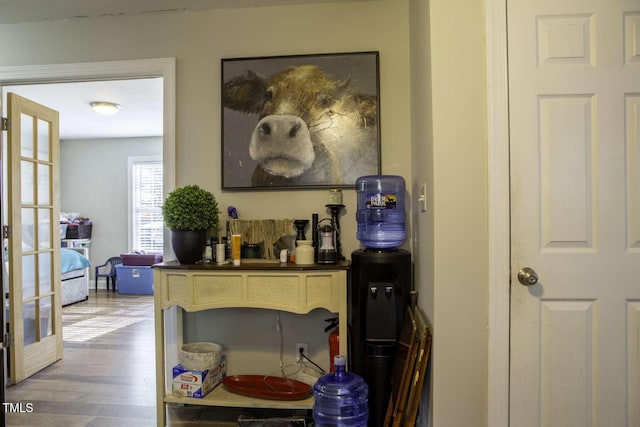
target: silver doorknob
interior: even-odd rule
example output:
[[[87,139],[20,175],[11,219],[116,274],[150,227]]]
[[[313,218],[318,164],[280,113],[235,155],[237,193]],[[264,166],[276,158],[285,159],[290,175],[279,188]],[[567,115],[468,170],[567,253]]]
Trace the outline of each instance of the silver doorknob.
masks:
[[[519,270],[518,275],[518,280],[522,285],[526,286],[530,286],[535,285],[538,281],[538,276],[536,272],[532,269],[527,267],[524,267]]]

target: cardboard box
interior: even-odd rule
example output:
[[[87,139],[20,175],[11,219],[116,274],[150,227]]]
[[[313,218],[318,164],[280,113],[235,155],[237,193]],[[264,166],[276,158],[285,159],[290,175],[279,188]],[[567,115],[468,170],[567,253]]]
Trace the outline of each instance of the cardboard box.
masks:
[[[226,374],[226,356],[223,354],[220,364],[214,370],[185,370],[180,364],[173,367],[173,386],[172,393],[174,397],[184,397],[201,398],[205,396],[218,385],[221,383]]]

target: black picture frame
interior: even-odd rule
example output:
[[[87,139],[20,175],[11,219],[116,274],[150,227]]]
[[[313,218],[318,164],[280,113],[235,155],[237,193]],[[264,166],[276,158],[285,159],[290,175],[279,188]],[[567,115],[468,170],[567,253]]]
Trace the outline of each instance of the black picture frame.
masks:
[[[235,191],[330,188],[352,188],[359,176],[380,174],[381,166],[380,152],[379,69],[379,51],[221,59],[222,189]]]

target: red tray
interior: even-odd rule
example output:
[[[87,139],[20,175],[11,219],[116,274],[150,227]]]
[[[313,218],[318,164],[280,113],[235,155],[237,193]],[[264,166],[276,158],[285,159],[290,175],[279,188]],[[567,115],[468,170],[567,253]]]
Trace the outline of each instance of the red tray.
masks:
[[[296,380],[280,377],[260,375],[236,375],[234,376],[228,376],[223,379],[223,386],[230,391],[239,394],[251,397],[275,400],[296,400],[303,399],[310,395],[312,391],[311,386],[305,383]]]

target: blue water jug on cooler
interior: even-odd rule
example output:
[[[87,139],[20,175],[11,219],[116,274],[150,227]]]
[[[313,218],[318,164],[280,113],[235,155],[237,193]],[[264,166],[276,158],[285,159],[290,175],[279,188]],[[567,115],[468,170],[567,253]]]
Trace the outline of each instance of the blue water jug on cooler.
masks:
[[[387,175],[372,175],[360,177],[356,181],[357,203],[357,238],[365,248],[384,249],[396,248],[404,242],[405,236],[405,221],[406,217],[404,201],[405,195],[405,181],[401,176]]]
[[[368,420],[368,384],[358,375],[346,372],[346,358],[339,355],[334,358],[335,371],[318,379],[313,388],[314,401],[313,412],[313,419],[315,427],[354,427],[359,426],[366,427]]]

